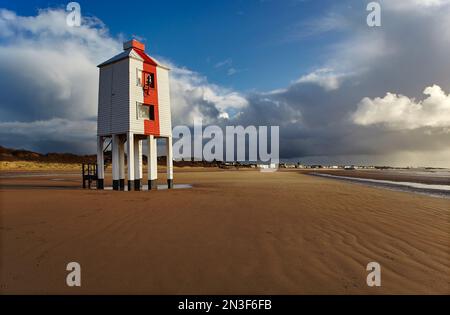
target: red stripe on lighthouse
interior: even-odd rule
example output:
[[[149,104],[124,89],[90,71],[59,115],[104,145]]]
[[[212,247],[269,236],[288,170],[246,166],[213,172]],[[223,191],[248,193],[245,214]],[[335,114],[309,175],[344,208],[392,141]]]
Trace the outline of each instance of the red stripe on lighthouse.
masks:
[[[143,51],[138,49],[134,49],[136,53],[137,53],[144,59],[143,64],[143,75],[142,81],[145,85],[146,81],[146,75],[153,74],[153,87],[148,86],[146,89],[143,89],[144,101],[144,105],[151,106],[153,105],[154,109],[154,120],[144,120],[144,133],[147,135],[153,135],[160,136],[159,112],[158,95],[158,84],[156,66],[157,64]]]

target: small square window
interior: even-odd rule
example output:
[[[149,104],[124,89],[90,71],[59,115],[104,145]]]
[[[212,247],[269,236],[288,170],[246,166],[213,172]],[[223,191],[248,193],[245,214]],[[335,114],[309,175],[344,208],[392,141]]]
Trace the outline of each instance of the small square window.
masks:
[[[137,111],[137,119],[149,119],[149,106],[145,105],[141,103],[137,102],[137,107],[136,105]]]

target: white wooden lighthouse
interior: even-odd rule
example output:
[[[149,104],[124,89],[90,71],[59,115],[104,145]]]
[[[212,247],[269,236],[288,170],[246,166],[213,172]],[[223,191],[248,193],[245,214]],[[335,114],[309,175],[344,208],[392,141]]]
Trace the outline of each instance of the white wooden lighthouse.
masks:
[[[168,188],[173,188],[172,132],[169,84],[169,69],[145,53],[145,45],[135,40],[131,40],[123,44],[124,51],[97,66],[100,68],[97,134],[98,141],[97,150],[98,189],[104,189],[104,144],[106,139],[112,138],[112,174],[114,190],[125,190],[125,144],[127,151],[127,168],[128,190],[140,190],[143,177],[142,166],[142,141],[147,140],[148,174],[148,189],[156,189],[157,169],[157,138],[166,138],[167,172]]]

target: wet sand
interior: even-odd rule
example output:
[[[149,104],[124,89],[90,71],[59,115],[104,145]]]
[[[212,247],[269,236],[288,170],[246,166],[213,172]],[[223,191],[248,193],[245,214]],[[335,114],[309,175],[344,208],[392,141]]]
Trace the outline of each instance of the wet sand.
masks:
[[[444,170],[425,171],[421,170],[420,171],[408,170],[394,170],[396,169],[388,170],[346,170],[338,169],[340,170],[326,169],[313,169],[311,170],[304,170],[303,173],[314,173],[327,174],[337,176],[351,177],[367,179],[386,180],[397,182],[410,182],[434,185],[450,185],[450,171],[446,169]]]
[[[231,171],[196,169],[179,169],[174,171],[176,184],[193,184],[191,189],[138,192],[80,190],[79,175],[66,174],[38,177],[0,177],[0,293],[113,294],[386,294],[390,293],[411,294],[450,294],[450,200],[382,189],[301,174],[296,170],[265,173],[249,170]],[[79,289],[66,287],[66,264],[72,261],[81,263],[82,285]],[[381,264],[382,287],[370,288],[366,285],[366,265],[372,260]],[[164,184],[164,173],[159,182]]]

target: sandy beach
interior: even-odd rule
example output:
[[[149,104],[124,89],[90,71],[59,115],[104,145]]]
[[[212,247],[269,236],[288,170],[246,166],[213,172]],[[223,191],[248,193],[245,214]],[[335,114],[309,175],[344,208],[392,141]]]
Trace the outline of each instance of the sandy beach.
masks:
[[[186,169],[175,169],[175,183],[192,184],[194,188],[186,189],[144,192],[123,192],[84,190],[80,189],[80,175],[72,172],[36,173],[32,176],[16,176],[14,172],[0,173],[0,246],[0,293],[6,294],[328,294],[450,294],[450,200],[403,192],[399,192],[302,174],[295,170],[263,173],[253,170]],[[79,289],[66,286],[66,264],[72,261],[81,263],[82,285]],[[366,282],[366,264],[372,261],[380,262],[382,274],[382,287],[367,287]],[[166,177],[161,173],[159,182],[164,183]]]

